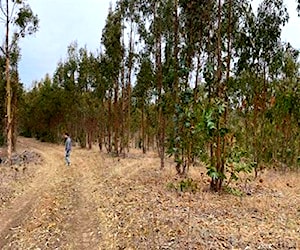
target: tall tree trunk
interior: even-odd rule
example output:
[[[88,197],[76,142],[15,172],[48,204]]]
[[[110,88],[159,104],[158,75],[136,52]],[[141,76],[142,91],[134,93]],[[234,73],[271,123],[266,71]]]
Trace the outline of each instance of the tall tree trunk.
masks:
[[[18,77],[17,74],[13,81],[11,81],[12,93],[12,112],[11,110],[12,118],[12,151],[16,151],[17,137],[17,110],[18,92]]]
[[[232,0],[229,0],[228,17],[228,21],[227,38],[228,36],[227,44],[227,48],[226,69],[226,79],[223,86],[223,90],[222,91],[224,95],[224,99],[226,106],[225,105],[224,119],[223,123],[225,128],[227,127],[228,111],[228,96],[227,92],[230,78],[231,58],[231,54],[232,46],[231,47],[232,41]],[[221,171],[223,174],[225,170],[226,156],[226,143],[225,136],[223,136],[222,139],[222,158],[221,167]],[[222,178],[220,181],[220,188],[221,188],[223,180]]]
[[[112,90],[110,87],[109,91],[108,106],[108,123],[106,124],[107,126],[108,138],[108,142],[107,149],[108,153],[111,153],[112,151],[112,134],[111,130],[112,132],[111,126],[112,128],[112,120],[113,122],[112,115]]]
[[[119,80],[115,79],[114,97],[114,126],[113,124],[114,130],[114,152],[118,157],[119,151],[119,124],[120,126],[119,120],[119,116],[120,114],[118,105],[119,105],[118,99],[119,87],[118,81]]]
[[[217,96],[220,98],[222,94],[221,82],[222,80],[222,60],[221,55],[222,51],[221,44],[221,21],[222,1],[220,0],[218,2],[218,21],[217,42],[217,64],[218,62],[217,71]],[[221,137],[220,133],[217,134],[216,149],[216,169],[219,174],[219,178],[213,178],[211,181],[211,188],[216,191],[219,191],[221,188],[221,175],[220,177],[221,171],[222,160],[221,157]],[[221,126],[220,122],[220,118],[219,117],[217,124],[217,131],[219,131]]]
[[[199,51],[199,55],[197,57],[197,66],[196,70],[195,83],[194,94],[194,98],[195,102],[197,101],[198,97],[198,90],[199,80],[199,76],[201,63],[200,59],[201,61],[200,49]]]
[[[126,141],[126,146],[129,153],[129,144],[131,133],[130,125],[131,123],[131,78],[133,63],[134,44],[133,37],[133,21],[131,20],[130,34],[129,43],[129,56],[128,67],[127,86],[127,122]]]
[[[195,102],[197,101],[198,97],[198,91],[199,79],[201,64],[201,54],[202,48],[203,34],[203,30],[201,27],[199,37],[199,44],[197,60],[196,76],[195,83],[194,94],[194,98]],[[204,25],[204,24],[201,20],[201,24]],[[207,11],[209,11],[208,9]]]
[[[126,54],[124,51],[121,65],[121,89],[120,110],[119,115],[120,127],[121,131],[120,132],[120,154],[123,154],[124,158],[126,155],[126,148],[128,151],[128,143],[127,124],[128,120],[127,105],[128,100],[127,85],[128,78],[126,74]],[[125,52],[125,48],[125,20],[123,20],[122,23],[122,34],[121,38],[122,42],[122,49],[123,47]]]
[[[144,155],[146,152],[146,144],[145,129],[145,121],[144,112],[145,114],[144,108],[145,110],[144,105],[144,100],[142,100],[142,123],[141,121],[142,127],[142,148]]]
[[[165,132],[164,121],[162,105],[162,93],[163,83],[162,62],[162,42],[161,38],[162,34],[161,28],[161,21],[160,17],[158,17],[157,11],[159,2],[155,2],[154,5],[154,15],[156,26],[155,38],[156,50],[155,54],[156,62],[156,77],[158,94],[158,98],[157,102],[158,106],[158,134],[157,132],[158,138],[158,151],[161,162],[161,164],[160,168],[163,169],[164,167],[165,142]]]
[[[92,149],[92,145],[93,137],[92,129],[89,129],[88,134],[87,132],[88,138],[88,149],[91,150]]]
[[[125,154],[126,138],[125,130],[126,120],[126,116],[124,113],[125,109],[126,89],[124,85],[123,75],[123,71],[125,71],[125,68],[122,67],[122,73],[121,71],[122,77],[121,81],[122,83],[122,91],[121,96],[120,111],[121,109],[120,116],[121,123],[120,140],[120,154],[123,154],[124,152],[124,156],[125,158]]]
[[[207,21],[209,28],[206,35],[207,35],[206,47],[207,53],[207,62],[211,64],[212,66],[214,58],[214,56],[213,47],[210,41],[211,41],[212,37],[212,31],[214,27],[214,22],[211,17],[211,15],[208,15],[208,19]],[[208,146],[209,153],[210,157],[210,165],[213,166],[215,165],[215,159],[214,154],[213,141],[209,141]],[[213,83],[209,82],[207,88],[208,86],[208,98],[209,104],[211,107],[213,95],[212,94],[213,91],[212,84]],[[212,12],[212,8],[211,6],[212,4],[210,0],[207,9],[208,7],[209,12]]]
[[[11,87],[10,66],[10,61],[9,40],[9,26],[10,22],[9,17],[9,2],[10,1],[6,0],[6,33],[5,46],[6,66],[5,74],[6,76],[6,93],[7,97],[6,101],[7,123],[7,155],[9,163],[10,165],[12,162],[12,146],[13,142],[12,119],[12,91]]]
[[[174,0],[174,92],[173,92],[175,104],[174,107],[179,103],[178,97],[179,91],[179,73],[178,75],[179,67],[178,57],[179,51],[179,32],[178,11],[178,0]],[[176,122],[174,128],[175,126],[174,138],[175,136],[175,146],[176,150],[175,155],[175,161],[177,162],[176,167],[177,174],[182,174],[181,165],[179,158],[179,142],[176,138],[178,137],[179,127],[178,121],[179,119],[178,115],[179,117],[178,111],[177,113],[175,109],[176,118],[175,120]]]
[[[178,99],[179,81],[179,77],[178,73],[179,67],[178,57],[179,51],[179,30],[178,11],[178,0],[173,0],[175,1],[174,8],[174,49],[174,62],[175,66],[174,73],[174,92],[175,100],[177,103]]]
[[[126,107],[126,96],[127,96],[126,92],[125,79],[125,54],[123,57],[121,69],[121,96],[120,111],[121,109],[120,116],[121,125],[120,138],[120,154],[122,154],[125,149],[126,145],[126,140],[127,142],[125,131],[126,117],[127,119],[125,111]],[[122,47],[125,48],[125,43],[124,38],[125,40],[124,33],[124,27],[122,30],[122,34],[123,39],[122,42]],[[124,153],[124,158],[125,156],[125,151]],[[123,26],[125,27],[124,23]]]
[[[128,96],[128,109],[127,114],[128,112],[127,123],[127,130],[126,135],[127,133],[126,142],[127,152],[129,153],[130,148],[131,134],[131,92],[132,94],[131,85],[131,80],[129,84],[128,82],[127,90]]]

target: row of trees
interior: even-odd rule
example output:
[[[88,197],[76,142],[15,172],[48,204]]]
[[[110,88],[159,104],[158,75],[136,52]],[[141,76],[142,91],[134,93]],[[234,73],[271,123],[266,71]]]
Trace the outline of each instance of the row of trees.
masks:
[[[188,0],[119,0],[114,10],[110,8],[101,40],[101,49],[99,53],[92,53],[74,43],[69,46],[66,60],[59,63],[53,77],[47,76],[30,91],[22,95],[21,119],[19,128],[23,135],[34,136],[40,139],[54,142],[60,140],[62,131],[68,130],[81,145],[91,147],[93,141],[98,140],[101,148],[103,144],[109,153],[126,155],[133,144],[141,148],[144,153],[151,148],[158,151],[163,169],[165,155],[174,156],[177,173],[184,176],[192,164],[200,160],[207,164],[213,190],[220,190],[225,180],[237,179],[238,172],[256,170],[269,164],[283,168],[299,168],[300,144],[299,126],[300,122],[300,104],[298,51],[281,41],[281,30],[288,20],[287,10],[282,0],[263,0],[255,13],[252,8],[249,0],[192,1]]]

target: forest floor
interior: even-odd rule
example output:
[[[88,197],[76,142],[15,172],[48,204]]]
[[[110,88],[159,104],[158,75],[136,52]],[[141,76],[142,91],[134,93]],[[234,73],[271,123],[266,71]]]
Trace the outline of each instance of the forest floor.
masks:
[[[191,169],[190,176],[197,185],[193,188],[195,192],[182,192],[174,190],[180,181],[176,176],[172,162],[167,160],[165,170],[159,170],[159,160],[153,152],[143,155],[135,150],[126,158],[115,158],[100,152],[96,147],[90,151],[74,147],[71,155],[72,165],[68,168],[64,163],[64,146],[42,143],[32,139],[19,138],[18,145],[19,152],[34,152],[40,156],[42,160],[22,163],[12,168],[0,164],[0,249],[151,249],[300,249],[300,173],[287,172],[283,173],[271,171],[265,172],[256,180],[249,182],[242,181],[238,185],[247,195],[218,194],[208,191],[209,181],[205,173],[205,168],[197,167]]]

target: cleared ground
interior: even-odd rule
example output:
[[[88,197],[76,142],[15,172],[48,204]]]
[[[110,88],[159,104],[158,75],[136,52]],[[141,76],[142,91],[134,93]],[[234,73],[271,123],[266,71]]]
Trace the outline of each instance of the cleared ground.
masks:
[[[208,181],[203,168],[193,168],[190,175],[197,184],[197,193],[173,191],[180,180],[176,178],[172,162],[167,162],[165,170],[159,171],[159,160],[154,153],[144,155],[134,150],[127,159],[113,158],[105,154],[101,154],[96,148],[90,151],[74,147],[71,155],[72,167],[66,167],[64,163],[64,151],[63,146],[41,143],[34,140],[21,138],[19,142],[19,150],[34,150],[44,158],[41,164],[30,164],[18,171],[0,167],[0,249],[300,249],[300,174],[268,172],[260,176],[257,181],[240,185],[249,194],[241,197],[227,194],[218,195],[207,191]]]

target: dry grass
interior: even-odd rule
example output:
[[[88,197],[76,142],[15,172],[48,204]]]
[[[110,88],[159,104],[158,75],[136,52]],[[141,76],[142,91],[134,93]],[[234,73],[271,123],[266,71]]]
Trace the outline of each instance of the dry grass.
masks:
[[[300,176],[295,173],[288,173],[268,172],[260,176],[260,179],[247,184],[248,195],[238,197],[233,195],[212,193],[207,190],[209,180],[205,175],[205,168],[192,168],[189,175],[199,187],[197,193],[171,191],[168,187],[170,183],[178,183],[172,162],[167,162],[167,166],[163,171],[159,170],[159,160],[152,155],[148,157],[137,157],[138,153],[128,159],[118,159],[106,158],[105,165],[109,174],[109,180],[103,185],[104,193],[106,198],[102,213],[106,217],[107,233],[111,236],[109,249],[298,249],[300,245],[300,189],[298,184]],[[237,185],[244,187],[244,182]]]
[[[31,177],[22,176],[22,181],[16,180],[15,194],[8,203],[22,205],[23,201],[31,200],[34,202],[23,202],[30,212],[19,216],[13,228],[6,228],[1,232],[10,231],[3,243],[3,249],[164,249],[283,249],[300,249],[300,188],[299,184],[300,174],[291,172],[283,173],[271,171],[263,173],[256,181],[245,182],[246,177],[234,186],[244,191],[247,195],[237,196],[227,193],[217,194],[209,191],[209,178],[205,175],[206,169],[202,167],[190,168],[189,176],[197,186],[194,192],[181,192],[174,189],[182,179],[176,177],[173,161],[167,158],[165,170],[159,170],[160,161],[154,153],[143,154],[133,149],[127,158],[114,158],[98,152],[97,147],[91,151],[74,148],[72,155],[72,168],[66,168],[63,163],[63,147],[23,139],[23,144],[37,150],[45,160]],[[19,211],[17,207],[4,205],[0,211],[0,220],[14,217]],[[28,190],[24,188],[24,184],[31,186]],[[5,186],[1,183],[0,188]]]

